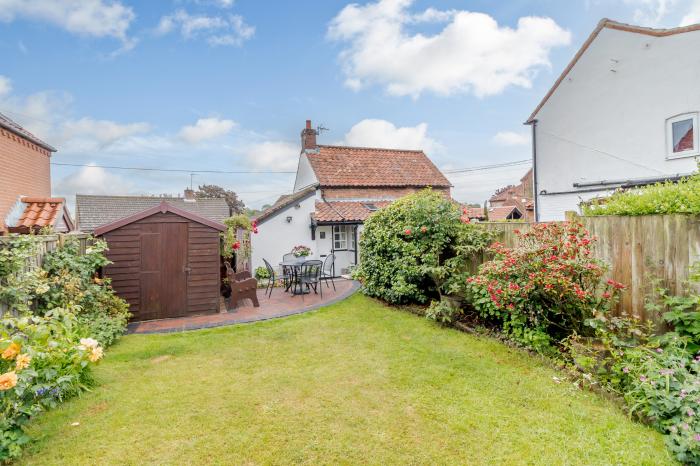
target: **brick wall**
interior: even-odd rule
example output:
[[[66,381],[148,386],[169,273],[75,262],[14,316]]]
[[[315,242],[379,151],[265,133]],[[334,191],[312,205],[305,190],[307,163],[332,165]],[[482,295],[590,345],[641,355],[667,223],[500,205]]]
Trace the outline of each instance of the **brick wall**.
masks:
[[[39,197],[49,197],[51,193],[50,172],[50,152],[4,129],[0,129],[0,235],[6,230],[4,220],[20,195]]]

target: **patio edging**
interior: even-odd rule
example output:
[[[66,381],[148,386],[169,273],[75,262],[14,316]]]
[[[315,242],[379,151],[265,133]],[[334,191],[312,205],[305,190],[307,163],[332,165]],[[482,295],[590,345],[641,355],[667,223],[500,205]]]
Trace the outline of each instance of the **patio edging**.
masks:
[[[147,330],[136,332],[133,329],[138,327],[139,323],[128,324],[127,334],[164,334],[215,328],[234,325],[266,321],[301,314],[334,304],[347,298],[359,290],[360,286],[359,282],[352,280],[352,284],[349,290],[342,294],[327,302],[316,304],[299,309],[285,312],[278,314],[225,322],[216,322],[200,323],[192,325],[184,325],[180,327],[154,330]]]

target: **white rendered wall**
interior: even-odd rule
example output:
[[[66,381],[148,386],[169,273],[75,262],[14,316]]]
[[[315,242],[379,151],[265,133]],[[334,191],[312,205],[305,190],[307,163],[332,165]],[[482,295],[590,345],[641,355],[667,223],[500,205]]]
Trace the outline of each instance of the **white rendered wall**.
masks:
[[[314,241],[311,240],[310,215],[315,209],[315,196],[311,195],[298,203],[301,207],[297,208],[295,202],[258,225],[258,234],[251,235],[252,260],[253,270],[264,265],[263,258],[267,259],[273,267],[277,268],[284,254],[289,253],[295,245],[304,245],[310,247],[314,253],[310,258],[317,258]],[[286,221],[287,216],[293,217],[290,223]]]
[[[638,178],[651,178],[695,171],[695,158],[666,159],[666,120],[681,113],[700,112],[700,32],[692,32],[663,37],[656,37],[604,28],[536,116],[537,173],[537,192],[574,191],[573,183]],[[538,196],[539,220],[544,221],[562,219],[566,210],[576,210],[580,199],[593,197],[596,193]]]
[[[294,192],[296,192],[316,183],[317,183],[317,179],[315,174],[305,154],[303,153],[300,155],[294,188]]]

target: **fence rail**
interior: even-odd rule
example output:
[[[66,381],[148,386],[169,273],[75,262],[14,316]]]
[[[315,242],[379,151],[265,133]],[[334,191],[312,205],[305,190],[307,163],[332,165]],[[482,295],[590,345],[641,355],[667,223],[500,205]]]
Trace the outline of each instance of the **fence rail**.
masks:
[[[54,234],[50,235],[35,235],[39,240],[36,249],[35,254],[28,259],[25,265],[23,272],[31,271],[41,267],[47,254],[61,247],[65,242],[67,238],[77,238],[80,243],[80,250],[81,254],[85,253],[89,240],[89,235],[85,234]],[[0,239],[0,249],[8,248],[15,237],[11,236],[2,236]],[[0,317],[4,315],[10,311],[9,306],[0,299]]]
[[[615,313],[632,315],[660,323],[660,315],[650,315],[645,309],[645,301],[653,292],[655,287],[660,286],[675,294],[683,294],[689,275],[689,269],[695,262],[700,261],[700,217],[685,215],[613,216],[581,217],[577,218],[598,240],[592,249],[592,256],[609,264],[610,269],[607,276],[626,285]],[[501,223],[483,222],[484,227],[501,232],[501,241],[509,247],[517,244],[517,236],[514,230],[527,231],[533,226],[527,223]]]

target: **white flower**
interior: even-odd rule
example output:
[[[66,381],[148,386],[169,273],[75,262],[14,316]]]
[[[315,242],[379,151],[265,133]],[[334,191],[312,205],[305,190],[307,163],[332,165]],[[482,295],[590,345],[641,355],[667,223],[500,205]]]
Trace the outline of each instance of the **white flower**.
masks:
[[[35,292],[38,294],[43,294],[49,291],[50,288],[49,285],[44,283],[44,284],[39,284],[35,290]]]
[[[96,348],[99,346],[99,342],[96,340],[92,338],[83,338],[80,340],[80,344],[79,349],[83,350]]]

